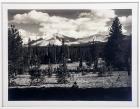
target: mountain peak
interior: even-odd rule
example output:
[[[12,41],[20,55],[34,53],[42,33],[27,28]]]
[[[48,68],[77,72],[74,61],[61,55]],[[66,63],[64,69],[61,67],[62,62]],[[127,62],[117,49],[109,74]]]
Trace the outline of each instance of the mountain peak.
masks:
[[[90,43],[94,41],[92,40],[97,41],[101,41],[99,42],[103,41],[104,42],[106,38],[106,36],[100,35],[99,34],[95,35],[91,35],[86,37],[80,38],[75,38],[63,35],[64,34],[54,33],[52,37],[48,39],[44,39],[38,40],[32,42],[32,45],[43,46],[48,46],[49,44],[52,45],[58,45],[58,46],[62,45],[62,40],[64,39],[66,45],[75,45],[79,44]]]

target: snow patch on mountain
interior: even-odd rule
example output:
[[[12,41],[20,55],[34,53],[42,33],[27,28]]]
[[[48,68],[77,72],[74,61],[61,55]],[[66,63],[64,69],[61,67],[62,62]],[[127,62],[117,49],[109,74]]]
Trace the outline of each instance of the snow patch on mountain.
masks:
[[[74,38],[60,34],[56,33],[54,35],[53,33],[53,37],[52,35],[49,39],[47,38],[43,39],[43,38],[40,40],[34,40],[34,42],[30,45],[35,46],[35,45],[40,46],[48,46],[49,44],[52,45],[58,45],[58,46],[62,45],[62,40],[64,40],[65,44],[68,45],[75,45],[79,44],[90,43],[94,41],[106,42],[104,41],[106,41],[108,36],[105,35],[105,36],[97,34],[98,35],[85,36],[87,37],[81,38]]]

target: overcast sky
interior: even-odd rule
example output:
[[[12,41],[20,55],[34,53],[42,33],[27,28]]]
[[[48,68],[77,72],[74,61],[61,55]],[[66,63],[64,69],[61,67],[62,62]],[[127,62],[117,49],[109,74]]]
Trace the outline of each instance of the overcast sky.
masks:
[[[29,37],[32,39],[34,39],[37,37],[36,36],[44,38],[48,38],[52,37],[53,34],[57,33],[65,35],[71,37],[81,38],[82,37],[86,37],[90,35],[95,35],[97,34],[106,35],[108,34],[108,30],[112,23],[113,18],[117,16],[118,16],[123,27],[123,33],[126,34],[131,34],[132,22],[132,11],[129,9],[123,9],[97,10],[83,10],[79,9],[81,10],[8,10],[8,15],[9,25],[11,24],[15,24],[16,28],[18,28],[22,36],[24,42],[26,43]]]

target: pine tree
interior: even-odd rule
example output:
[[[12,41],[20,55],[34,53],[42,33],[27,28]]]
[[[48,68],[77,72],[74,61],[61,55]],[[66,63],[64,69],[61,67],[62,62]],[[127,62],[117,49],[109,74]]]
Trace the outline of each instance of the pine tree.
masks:
[[[110,29],[109,35],[110,37],[109,36],[108,41],[105,48],[105,59],[108,66],[111,65],[114,67],[118,66],[119,62],[119,60],[118,62],[120,55],[121,57],[121,47],[120,45],[123,37],[122,30],[122,26],[117,16],[114,20]]]
[[[30,81],[31,79],[30,85],[37,85],[39,82],[40,77],[41,79],[41,70],[39,69],[40,67],[40,62],[41,64],[38,51],[37,46],[37,44],[34,49],[33,51],[31,48],[31,46],[29,42],[28,44],[28,50],[29,58],[28,56],[29,62],[29,69]],[[30,38],[29,41],[30,43]],[[36,80],[35,82],[33,81]]]
[[[90,47],[91,59],[92,57],[91,61],[94,63],[93,70],[94,68],[93,72],[97,70],[97,61],[98,55],[96,54],[98,54],[96,49],[97,49],[95,44],[95,40],[93,38],[92,45],[91,43]]]
[[[11,25],[8,29],[8,73],[9,85],[13,85],[13,83],[11,83],[11,79],[16,77],[17,74],[22,73],[23,73],[23,69],[22,65],[23,67],[23,63],[22,48],[22,39],[20,35],[19,36],[19,31],[16,29],[14,25]]]
[[[79,55],[80,58],[79,63],[79,67],[82,68],[83,64],[83,56],[82,51],[80,45],[79,47],[79,53],[80,57]]]
[[[64,39],[63,38],[62,43],[61,52],[62,50],[61,54],[62,58],[61,58],[63,63],[61,64],[63,65],[60,65],[57,72],[58,82],[59,83],[66,83],[67,82],[66,78],[68,75],[66,61],[66,55],[65,48]]]
[[[12,26],[8,28],[8,64],[9,62],[8,67],[9,71],[9,75],[15,75],[20,72],[21,74],[22,60],[23,60],[22,53],[22,39],[20,35],[19,36],[19,31],[16,29],[14,25],[10,25]]]

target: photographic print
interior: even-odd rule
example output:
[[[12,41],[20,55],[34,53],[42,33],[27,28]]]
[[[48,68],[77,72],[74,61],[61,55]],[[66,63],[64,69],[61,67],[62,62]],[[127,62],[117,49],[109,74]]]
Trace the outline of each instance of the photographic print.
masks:
[[[131,68],[131,49],[132,29],[132,9],[77,9],[73,10],[65,9],[59,10],[61,9],[50,10],[45,9],[41,10],[35,9],[27,10],[21,9],[15,10],[10,9],[12,10],[8,10],[8,90],[9,94],[8,96],[8,100],[69,100],[77,100],[100,101],[132,101]]]
[[[136,105],[137,101],[137,16],[136,3],[116,4],[118,3],[99,4],[101,3],[93,4],[80,4],[68,3],[58,4],[56,3],[52,4],[35,4],[31,3],[19,4],[4,4],[3,7],[3,70],[3,94],[4,106],[40,106],[63,105],[96,106],[100,106],[101,101],[103,106],[129,106]]]

